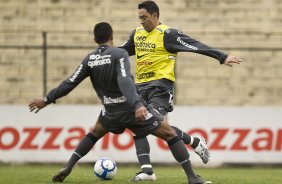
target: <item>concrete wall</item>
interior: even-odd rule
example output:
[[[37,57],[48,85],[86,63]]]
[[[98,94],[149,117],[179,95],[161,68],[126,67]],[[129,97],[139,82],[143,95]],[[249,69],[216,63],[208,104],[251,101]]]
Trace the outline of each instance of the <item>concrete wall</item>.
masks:
[[[242,106],[249,105],[282,105],[282,15],[282,0],[246,0],[242,1],[232,0],[157,0],[161,11],[160,19],[163,23],[181,30],[192,37],[212,46],[241,57],[245,61],[241,65],[231,68],[221,65],[214,59],[204,56],[191,53],[179,53],[176,69],[177,73],[176,90],[176,103],[180,105],[184,104],[193,105],[238,105]],[[42,31],[47,31],[48,45],[55,46],[80,46],[80,49],[64,49],[54,48],[48,50],[48,90],[54,88],[65,78],[72,73],[83,57],[95,47],[91,32],[95,23],[102,21],[107,21],[111,23],[115,31],[115,46],[119,45],[126,41],[129,34],[139,23],[137,16],[137,5],[140,0],[23,0],[0,0],[0,104],[26,104],[30,98],[42,96],[42,51],[40,47],[42,43]],[[96,94],[92,92],[92,88],[88,79],[67,97],[59,103],[99,103]],[[36,46],[32,48],[23,47],[17,48],[12,46]],[[131,59],[134,64],[134,56]]]

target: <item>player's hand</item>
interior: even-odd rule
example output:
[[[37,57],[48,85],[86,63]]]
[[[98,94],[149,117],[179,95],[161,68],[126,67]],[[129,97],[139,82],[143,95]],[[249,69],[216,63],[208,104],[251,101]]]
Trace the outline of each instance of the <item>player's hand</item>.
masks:
[[[232,66],[235,62],[235,64],[240,64],[242,61],[243,60],[235,56],[231,55],[229,55],[226,59],[224,63],[226,65],[232,67]]]
[[[34,112],[33,111],[36,113],[42,109],[43,108],[47,106],[48,105],[44,102],[43,98],[38,98],[40,99],[35,99],[31,100],[29,106],[30,112]]]
[[[143,105],[141,108],[140,106],[137,110],[136,108],[135,115],[135,117],[137,121],[145,121],[147,116],[147,110]]]

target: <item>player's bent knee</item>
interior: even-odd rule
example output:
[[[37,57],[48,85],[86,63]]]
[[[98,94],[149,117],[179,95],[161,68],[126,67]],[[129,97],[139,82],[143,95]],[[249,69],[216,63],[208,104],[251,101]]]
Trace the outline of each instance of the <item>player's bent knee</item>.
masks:
[[[166,142],[169,144],[167,145],[171,146],[177,142],[181,140],[180,139],[177,135],[176,137],[174,137]]]
[[[177,136],[177,134],[175,130],[173,130],[175,129],[171,127],[167,121],[163,121],[162,124],[162,126],[163,124],[167,134],[167,137],[173,137]]]
[[[155,135],[161,138],[166,141],[167,141],[177,136],[176,132],[169,126],[161,126],[159,130],[157,131]]]
[[[172,129],[168,131],[166,137],[166,141],[167,141],[174,138],[175,137],[177,137],[177,135],[173,129]]]
[[[91,132],[95,137],[99,138],[103,137],[107,132],[108,134],[108,132],[102,125],[98,120],[94,126],[93,130]]]

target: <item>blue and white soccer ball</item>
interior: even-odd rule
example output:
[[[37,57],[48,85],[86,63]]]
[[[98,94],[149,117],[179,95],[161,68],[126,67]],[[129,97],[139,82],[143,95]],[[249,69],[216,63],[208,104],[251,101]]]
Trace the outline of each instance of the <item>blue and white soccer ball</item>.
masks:
[[[99,179],[106,180],[110,180],[114,178],[117,172],[117,166],[115,162],[112,159],[108,158],[101,158],[95,163],[94,168],[94,173]]]

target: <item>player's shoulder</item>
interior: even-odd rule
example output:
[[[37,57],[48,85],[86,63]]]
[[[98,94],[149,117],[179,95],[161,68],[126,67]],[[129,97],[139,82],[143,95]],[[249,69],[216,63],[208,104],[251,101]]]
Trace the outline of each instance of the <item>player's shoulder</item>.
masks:
[[[112,50],[116,52],[125,53],[126,53],[126,50],[123,49],[118,47],[111,47]]]
[[[94,60],[96,57],[95,52],[93,51],[89,53],[85,56],[84,61],[85,62],[89,61],[90,60]]]
[[[171,33],[176,33],[180,34],[184,33],[180,30],[175,28],[173,28],[170,27],[166,29],[165,32],[166,33],[170,34]]]
[[[169,29],[172,29],[170,27],[164,24],[159,24],[155,29],[162,33]],[[142,27],[144,26],[140,26],[135,29],[136,32],[144,31],[146,30]]]
[[[139,27],[135,28],[135,32],[142,31],[146,30],[142,27],[144,26],[137,26]]]
[[[121,48],[115,47],[111,47],[112,51],[114,54],[119,55],[128,56],[128,54],[126,50]]]
[[[156,27],[156,31],[157,30],[162,33],[169,29],[170,29],[170,27],[164,24],[160,24]]]

